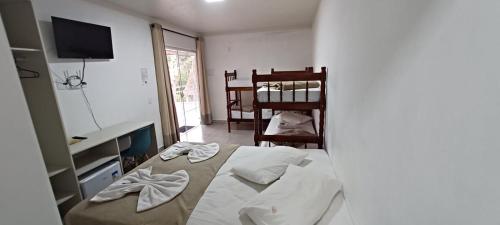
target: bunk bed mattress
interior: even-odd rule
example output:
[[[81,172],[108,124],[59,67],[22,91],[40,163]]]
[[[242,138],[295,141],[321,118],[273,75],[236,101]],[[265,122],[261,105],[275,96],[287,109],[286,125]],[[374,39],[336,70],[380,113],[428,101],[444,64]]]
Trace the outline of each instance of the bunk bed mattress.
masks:
[[[238,212],[244,205],[248,201],[252,199],[270,185],[262,185],[247,181],[236,176],[230,171],[237,161],[266,150],[268,148],[248,146],[241,146],[227,161],[221,168],[209,186],[193,211],[186,225],[205,225],[209,224],[228,225],[255,225],[248,217],[241,217]],[[307,149],[308,156],[300,166],[305,166],[313,168],[326,173],[335,174],[331,161],[325,150],[315,149]],[[338,214],[346,211],[343,200],[343,196],[340,191],[332,201],[329,208],[325,213],[323,217],[317,224],[324,225],[332,225]],[[345,222],[337,225],[347,225]],[[338,218],[343,220],[345,218]]]
[[[228,87],[232,88],[245,87],[253,87],[253,84],[251,80],[247,79],[234,79],[236,80],[232,80],[228,81]]]
[[[231,118],[236,119],[254,119],[254,112],[243,112],[243,118],[241,118],[241,114],[239,110],[232,110],[231,113]],[[272,116],[272,110],[268,109],[263,109],[262,111],[263,119],[270,119]]]
[[[280,90],[275,88],[270,88],[270,91],[265,85],[257,90],[257,96],[259,102],[294,102],[293,99],[293,91],[291,90],[283,91],[282,101],[280,99]],[[321,89],[319,88],[308,88],[308,102],[318,102],[320,99],[320,95]],[[295,102],[306,102],[306,89],[295,89]],[[268,95],[270,95],[270,101],[268,101]]]

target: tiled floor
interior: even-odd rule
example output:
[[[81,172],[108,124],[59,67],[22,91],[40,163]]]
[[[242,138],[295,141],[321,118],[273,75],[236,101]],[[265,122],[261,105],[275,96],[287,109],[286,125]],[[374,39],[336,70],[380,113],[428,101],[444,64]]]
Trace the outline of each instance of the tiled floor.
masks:
[[[232,144],[237,144],[241,145],[254,146],[253,136],[254,132],[253,127],[253,123],[243,123],[239,124],[233,123],[231,126],[232,130],[231,133],[228,133],[227,128],[227,123],[222,121],[218,121],[211,125],[201,125],[194,128],[185,133],[181,133],[181,141],[199,142],[208,143],[215,142],[219,143]]]

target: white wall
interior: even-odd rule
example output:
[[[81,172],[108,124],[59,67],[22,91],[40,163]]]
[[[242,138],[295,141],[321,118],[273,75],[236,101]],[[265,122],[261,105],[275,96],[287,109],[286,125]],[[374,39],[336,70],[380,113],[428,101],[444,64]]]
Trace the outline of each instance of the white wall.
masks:
[[[498,174],[500,170],[500,141],[498,137],[500,124],[500,66],[500,2],[493,0],[470,1],[466,0],[385,0],[381,1],[359,0],[322,0],[315,25],[315,65],[328,65],[328,146],[341,177],[357,225],[486,224],[500,224],[499,210],[500,202],[500,180]]]
[[[39,20],[44,38],[44,43],[48,52],[48,59],[53,73],[63,77],[63,73],[67,70],[72,73],[82,69],[82,60],[62,59],[57,58],[55,46],[52,33],[51,16],[55,16],[108,26],[111,28],[115,58],[110,60],[88,60],[85,74],[85,78],[88,84],[85,89],[98,121],[104,127],[130,120],[144,120],[155,121],[158,145],[162,145],[161,125],[159,112],[152,45],[149,19],[129,13],[119,8],[114,8],[110,5],[102,5],[92,2],[77,0],[34,0],[35,11]],[[80,90],[58,90],[57,94],[67,134],[69,137],[97,130],[86,107]],[[149,79],[147,84],[143,84],[141,78],[141,68],[147,69]]]
[[[0,157],[0,224],[47,225],[62,225],[48,178],[29,112],[11,54],[3,25],[0,18],[0,55],[2,59],[0,63],[0,104],[2,108],[0,112],[0,140],[2,157]]]
[[[208,36],[205,37],[205,51],[206,69],[208,77],[209,92],[214,120],[227,120],[224,72],[226,70],[230,71],[237,70],[239,78],[244,78],[251,79],[252,70],[257,69],[259,73],[270,73],[271,67],[280,70],[302,70],[306,67],[312,65],[312,29],[298,29],[294,30],[267,32],[242,33]],[[247,101],[247,105],[252,105],[251,101]]]

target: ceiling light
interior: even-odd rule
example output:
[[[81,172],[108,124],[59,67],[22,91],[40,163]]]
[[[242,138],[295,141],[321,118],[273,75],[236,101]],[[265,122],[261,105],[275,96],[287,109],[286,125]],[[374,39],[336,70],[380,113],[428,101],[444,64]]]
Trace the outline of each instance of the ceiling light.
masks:
[[[221,2],[225,0],[204,0],[208,3]]]

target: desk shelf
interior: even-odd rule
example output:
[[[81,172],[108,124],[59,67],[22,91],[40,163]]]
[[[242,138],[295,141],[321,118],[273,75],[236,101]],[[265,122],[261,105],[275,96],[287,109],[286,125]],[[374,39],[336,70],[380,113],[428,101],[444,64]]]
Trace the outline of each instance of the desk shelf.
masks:
[[[87,151],[106,142],[112,141],[119,137],[127,134],[143,127],[151,126],[155,123],[152,122],[130,122],[124,123],[119,124],[109,127],[103,129],[103,130],[82,135],[83,136],[88,138],[72,145],[69,145],[70,150],[70,154],[73,155],[78,154],[82,152]],[[152,136],[156,134],[152,132]],[[156,138],[154,139],[156,144]]]
[[[76,173],[77,176],[80,176],[102,165],[115,159],[119,159],[120,155],[99,155],[84,155],[86,156],[79,157],[77,161],[75,161]]]
[[[116,159],[120,160],[120,153],[118,149],[118,144],[116,138],[111,140],[97,144],[90,148],[81,151],[77,154],[72,155],[76,171],[75,172],[76,176],[80,176],[112,160]]]

